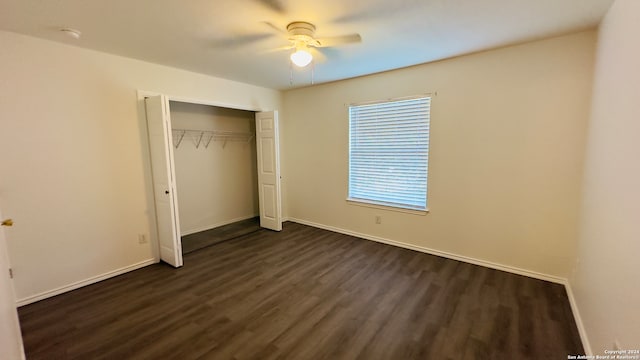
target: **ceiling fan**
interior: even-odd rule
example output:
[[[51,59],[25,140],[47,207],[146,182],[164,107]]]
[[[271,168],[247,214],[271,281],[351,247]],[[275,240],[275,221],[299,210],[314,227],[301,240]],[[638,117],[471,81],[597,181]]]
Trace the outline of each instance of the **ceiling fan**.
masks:
[[[320,38],[315,38],[315,32],[316,28],[312,23],[301,21],[296,21],[288,24],[286,28],[287,39],[291,44],[274,50],[295,50],[289,57],[294,65],[301,67],[305,67],[313,60],[313,56],[309,50],[316,48],[331,47],[361,42],[361,36],[357,34]]]
[[[313,23],[302,21],[296,21],[289,23],[284,30],[268,21],[261,22],[266,25],[277,34],[284,36],[289,43],[288,45],[265,51],[268,52],[292,50],[291,57],[292,63],[300,67],[306,67],[313,59],[312,52],[319,56],[323,55],[315,49],[320,48],[333,47],[348,44],[358,43],[362,41],[361,36],[358,34],[319,38],[315,36],[316,27]],[[237,36],[231,38],[218,40],[213,45],[220,48],[234,48],[261,41],[274,36],[273,33],[260,33]]]

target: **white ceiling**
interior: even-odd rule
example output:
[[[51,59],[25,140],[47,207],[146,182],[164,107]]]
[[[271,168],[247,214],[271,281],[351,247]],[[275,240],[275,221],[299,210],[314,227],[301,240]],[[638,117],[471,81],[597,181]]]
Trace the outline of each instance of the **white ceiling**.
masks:
[[[267,50],[287,45],[286,36],[275,31],[269,24],[282,29],[291,21],[306,21],[315,23],[319,38],[359,32],[363,43],[322,50],[324,58],[316,61],[314,74],[316,84],[404,67],[511,44],[592,28],[598,24],[613,0],[307,0],[105,0],[0,0],[0,29],[166,65],[276,89],[284,89],[310,85],[311,69],[293,70],[293,86],[290,83],[291,74],[287,51],[271,52]],[[58,31],[63,27],[77,28],[83,33],[79,40],[75,40]]]

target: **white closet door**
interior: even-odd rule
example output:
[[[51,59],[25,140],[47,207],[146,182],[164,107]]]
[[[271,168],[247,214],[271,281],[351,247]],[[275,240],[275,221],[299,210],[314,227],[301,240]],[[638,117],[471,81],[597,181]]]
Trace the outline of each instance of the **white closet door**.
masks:
[[[12,281],[9,275],[9,263],[4,230],[0,225],[0,357],[3,359],[14,359],[16,360],[25,358],[23,349],[21,333],[19,325],[15,296]],[[3,217],[0,213],[0,221]]]
[[[272,112],[262,112],[256,113],[256,128],[258,179],[259,193],[260,225],[265,228],[278,231],[282,230],[281,201],[280,176],[279,145],[278,124],[278,113],[274,111]]]
[[[164,96],[153,96],[145,99],[153,181],[157,229],[157,233],[161,260],[175,267],[179,267],[183,265],[176,190],[170,113],[168,99]]]

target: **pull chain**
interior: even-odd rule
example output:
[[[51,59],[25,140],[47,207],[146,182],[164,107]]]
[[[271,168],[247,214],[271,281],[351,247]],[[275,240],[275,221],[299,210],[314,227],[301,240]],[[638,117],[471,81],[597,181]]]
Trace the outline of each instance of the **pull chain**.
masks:
[[[293,86],[294,82],[293,68],[293,64],[290,60],[289,64],[289,68],[290,72],[289,82],[290,86]],[[315,61],[312,61],[310,65],[311,67],[311,85],[314,85],[315,83]]]
[[[311,70],[311,85],[314,85],[315,69],[315,61],[313,61],[311,65],[312,65]]]
[[[291,61],[289,61],[290,75],[290,86],[293,86],[293,65]]]

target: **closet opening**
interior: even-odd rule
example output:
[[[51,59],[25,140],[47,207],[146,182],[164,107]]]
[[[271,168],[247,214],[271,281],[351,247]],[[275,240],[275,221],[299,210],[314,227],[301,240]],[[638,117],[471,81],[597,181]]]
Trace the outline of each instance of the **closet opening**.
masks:
[[[260,229],[257,160],[255,133],[255,111],[242,110],[174,101],[170,101],[171,130],[174,150],[175,175],[182,253],[186,254]]]
[[[282,231],[278,117],[278,111],[259,111],[222,107],[214,104],[170,98],[165,95],[151,94],[140,92],[145,104],[155,215],[155,232],[151,242],[157,246],[157,261],[163,261],[175,267],[183,266],[183,251],[189,252],[255,229],[259,219],[259,227],[277,231]],[[187,243],[183,250],[182,241],[183,237]]]

